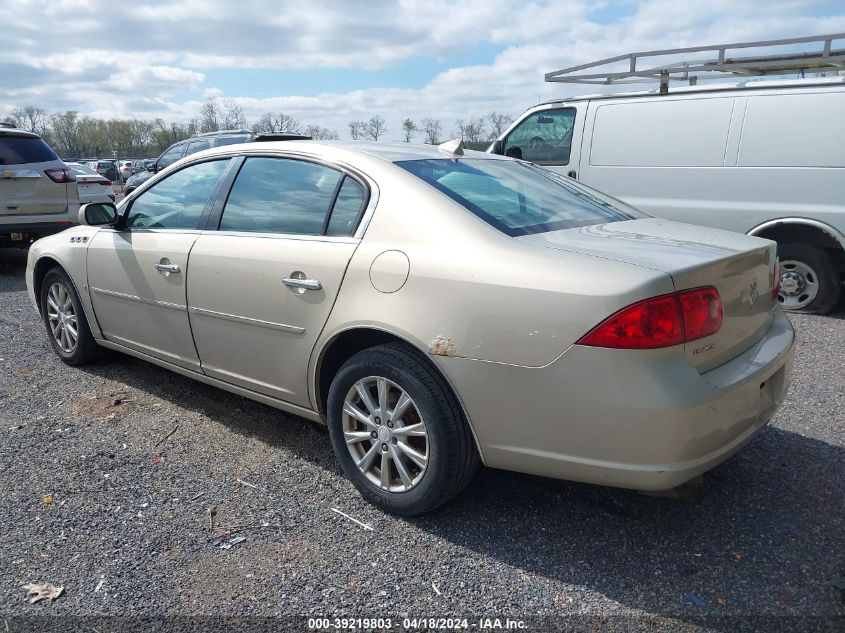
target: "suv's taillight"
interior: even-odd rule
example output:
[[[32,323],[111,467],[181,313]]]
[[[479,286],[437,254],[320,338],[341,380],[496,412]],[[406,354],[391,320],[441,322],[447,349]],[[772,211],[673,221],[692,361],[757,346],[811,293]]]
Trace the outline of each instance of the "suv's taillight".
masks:
[[[776,258],[774,268],[772,283],[772,299],[777,300],[779,294],[780,286],[780,269],[779,258]]]
[[[59,183],[67,183],[76,181],[76,176],[72,170],[66,168],[62,169],[51,169],[45,170],[45,174],[54,182]]]
[[[651,349],[672,346],[695,340],[716,333],[722,325],[723,311],[720,295],[715,287],[703,287],[646,299],[626,307],[602,322],[578,341],[579,345],[625,349]]]

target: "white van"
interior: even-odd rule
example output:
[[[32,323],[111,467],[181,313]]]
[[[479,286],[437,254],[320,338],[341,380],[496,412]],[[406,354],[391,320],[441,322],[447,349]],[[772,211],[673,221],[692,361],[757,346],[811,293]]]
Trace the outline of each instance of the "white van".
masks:
[[[838,303],[845,264],[845,77],[836,77],[786,81],[751,81],[738,84],[676,87],[670,93],[648,92],[594,95],[546,102],[527,110],[488,150],[522,158],[613,195],[655,216],[761,236],[778,241],[781,271],[781,302],[785,308],[826,314]]]

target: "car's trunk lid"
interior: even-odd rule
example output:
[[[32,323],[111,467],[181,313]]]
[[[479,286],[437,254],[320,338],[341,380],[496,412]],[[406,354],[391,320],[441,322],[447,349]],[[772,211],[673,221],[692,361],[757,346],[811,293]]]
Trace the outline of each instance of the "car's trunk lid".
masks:
[[[611,259],[662,271],[670,275],[677,291],[704,286],[716,286],[722,299],[724,316],[720,330],[712,335],[687,343],[684,350],[691,364],[703,372],[725,363],[749,348],[763,336],[769,325],[777,303],[772,294],[772,287],[776,247],[773,242],[726,231],[677,223],[655,218],[647,218],[522,236],[516,239],[541,246]]]

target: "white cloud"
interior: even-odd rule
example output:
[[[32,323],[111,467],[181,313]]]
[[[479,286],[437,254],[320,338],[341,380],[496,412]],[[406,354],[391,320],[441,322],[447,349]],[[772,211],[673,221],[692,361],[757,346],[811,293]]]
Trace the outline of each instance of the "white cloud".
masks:
[[[86,1],[44,3],[36,0],[12,0],[6,3],[0,31],[0,113],[29,102],[54,110],[73,109],[104,116],[139,116],[186,120],[196,115],[204,98],[223,95],[239,100],[252,120],[265,111],[282,111],[307,122],[346,132],[347,122],[380,114],[388,120],[388,139],[399,138],[402,117],[443,119],[445,132],[452,132],[454,120],[497,110],[516,115],[540,99],[595,91],[592,87],[543,83],[544,72],[629,51],[845,31],[845,8],[822,0],[776,0],[764,4],[749,0],[548,1],[500,0],[409,0],[350,3],[339,0],[218,2],[183,0],[178,3],[150,0],[127,4],[118,11],[103,11],[100,5]],[[213,87],[205,85],[206,77],[219,68],[312,69],[364,69],[401,68],[410,59],[450,60],[481,43],[503,48],[490,63],[448,69],[416,88],[371,88],[342,92],[329,89],[320,94],[268,96],[268,85],[256,86],[262,96],[257,98],[250,87],[236,91],[215,78]],[[606,17],[618,11],[624,16],[603,25],[589,18],[599,8]]]

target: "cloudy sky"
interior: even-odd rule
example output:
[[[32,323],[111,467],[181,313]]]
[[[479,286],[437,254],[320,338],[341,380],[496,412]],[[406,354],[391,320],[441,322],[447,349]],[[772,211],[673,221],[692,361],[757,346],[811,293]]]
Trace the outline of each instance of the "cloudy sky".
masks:
[[[184,122],[197,114],[201,103],[211,95],[237,98],[250,120],[266,111],[283,112],[310,124],[319,124],[347,134],[347,122],[380,114],[388,121],[387,140],[401,138],[400,119],[440,118],[447,133],[454,129],[453,120],[498,111],[515,116],[540,99],[590,92],[590,87],[543,83],[544,72],[617,54],[648,49],[845,32],[845,0],[559,0],[555,1],[497,0],[300,0],[293,2],[278,0],[205,0],[97,2],[90,0],[0,0],[0,117],[16,106],[34,104],[52,111],[72,109],[99,117],[157,117]]]

